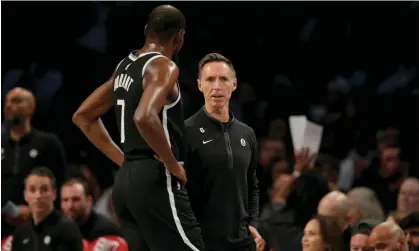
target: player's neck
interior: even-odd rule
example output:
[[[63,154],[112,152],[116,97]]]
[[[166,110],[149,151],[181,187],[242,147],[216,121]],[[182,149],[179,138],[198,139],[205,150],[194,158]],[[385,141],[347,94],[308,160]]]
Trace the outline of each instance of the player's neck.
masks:
[[[31,129],[30,121],[27,120],[21,125],[14,126],[10,128],[10,135],[11,139],[15,141],[19,141],[22,137],[29,133],[30,133]]]
[[[206,111],[214,118],[219,121],[223,123],[227,123],[229,120],[229,113],[228,104],[225,106],[221,108],[214,108],[207,104],[205,106]]]
[[[153,52],[159,52],[163,55],[171,59],[173,55],[173,49],[171,45],[166,45],[157,41],[151,40],[153,39],[147,39],[143,47],[140,51],[142,52],[140,53]]]

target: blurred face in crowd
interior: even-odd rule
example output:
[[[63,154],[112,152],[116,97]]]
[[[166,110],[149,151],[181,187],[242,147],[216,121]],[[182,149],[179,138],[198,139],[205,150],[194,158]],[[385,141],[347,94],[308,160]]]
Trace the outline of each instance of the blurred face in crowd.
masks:
[[[272,161],[274,157],[283,155],[284,146],[282,142],[283,141],[275,140],[264,140],[261,145],[259,156],[259,162],[263,167],[267,167]]]
[[[321,235],[320,228],[320,223],[315,219],[309,221],[305,227],[302,242],[303,251],[324,251],[325,249],[328,245],[324,241]]]
[[[414,212],[419,211],[419,180],[413,179],[408,179],[406,180],[405,180],[400,189],[398,196],[398,210],[402,211],[403,212]]]
[[[369,248],[368,241],[368,236],[364,234],[357,234],[351,237],[350,246],[350,250],[353,251],[370,251],[371,249]]]
[[[229,101],[231,97],[232,93],[237,87],[237,82],[235,74],[228,64],[224,62],[209,62],[203,66],[200,72],[200,77],[198,80],[198,86],[199,90],[203,93],[205,99],[205,103],[207,107],[212,109],[217,110],[227,107],[228,108]]]
[[[72,184],[64,185],[61,190],[61,208],[63,212],[67,217],[71,218],[77,222],[83,221],[87,217],[90,212],[92,205],[92,200],[91,196],[87,196],[84,188],[82,184],[78,183],[74,183]]]
[[[10,122],[14,125],[18,125],[23,124],[24,120],[30,118],[34,111],[35,102],[32,93],[22,88],[13,88],[7,95],[5,99],[4,112],[5,119]]]
[[[24,194],[25,200],[28,204],[33,214],[41,214],[48,213],[54,208],[53,204],[56,198],[56,191],[52,184],[52,180],[48,177],[41,176],[35,175],[31,175],[26,178]]]
[[[419,250],[419,227],[413,227],[415,228],[411,228],[405,229],[405,231],[408,243],[415,249],[413,250]]]
[[[394,147],[388,147],[386,148],[382,149],[380,158],[381,164],[380,162],[381,173],[384,178],[389,177],[393,175],[398,171],[400,170],[400,161],[399,157],[400,151],[398,148]]]
[[[331,217],[335,218],[342,231],[346,230],[352,222],[351,214],[353,209],[346,210],[340,205],[346,202],[350,204],[350,202],[346,195],[342,193],[338,192],[331,192],[324,197],[320,202],[317,209],[317,213],[320,215]]]
[[[371,234],[368,241],[369,246],[375,251],[402,251],[406,250],[407,251],[406,246],[406,241],[404,237],[390,230],[389,225],[385,226],[381,224],[374,229]],[[394,224],[393,222],[389,224]]]

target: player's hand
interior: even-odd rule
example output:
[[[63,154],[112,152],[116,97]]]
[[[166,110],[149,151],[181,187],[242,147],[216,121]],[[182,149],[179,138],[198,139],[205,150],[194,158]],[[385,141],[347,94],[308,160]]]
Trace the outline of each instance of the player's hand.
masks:
[[[158,155],[154,155],[154,158],[164,164],[164,166],[168,169],[170,173],[176,177],[181,181],[184,186],[187,182],[186,173],[183,167],[183,162],[177,162],[170,165],[168,165],[161,160]]]
[[[253,226],[249,226],[249,229],[256,243],[256,250],[259,251],[263,251],[265,247],[266,243],[265,242],[258,232]]]

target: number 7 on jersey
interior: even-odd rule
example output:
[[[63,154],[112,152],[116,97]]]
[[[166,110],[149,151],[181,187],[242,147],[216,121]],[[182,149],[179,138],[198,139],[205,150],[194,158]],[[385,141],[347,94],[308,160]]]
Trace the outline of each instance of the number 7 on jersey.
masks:
[[[120,135],[121,143],[124,143],[125,141],[125,115],[125,100],[121,99],[118,99],[117,101],[117,105],[120,106],[121,106],[121,112],[120,129]]]

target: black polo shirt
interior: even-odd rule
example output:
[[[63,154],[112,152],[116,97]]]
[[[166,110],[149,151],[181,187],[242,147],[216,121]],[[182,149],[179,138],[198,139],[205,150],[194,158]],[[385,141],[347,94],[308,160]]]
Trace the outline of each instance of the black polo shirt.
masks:
[[[16,229],[13,235],[12,246],[12,250],[25,251],[83,251],[82,236],[76,223],[64,216],[55,210],[36,226],[32,220],[21,226]]]

